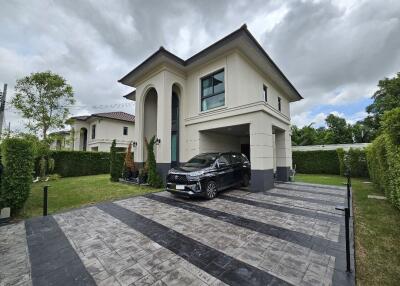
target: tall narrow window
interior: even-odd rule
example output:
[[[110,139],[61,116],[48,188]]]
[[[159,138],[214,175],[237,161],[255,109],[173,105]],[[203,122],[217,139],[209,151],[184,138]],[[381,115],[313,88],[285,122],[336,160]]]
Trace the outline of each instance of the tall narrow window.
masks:
[[[172,103],[171,108],[172,106],[171,113],[172,111],[171,124],[171,166],[174,167],[178,166],[179,162],[179,99],[178,95],[174,92],[172,92]]]
[[[201,79],[201,111],[205,111],[225,105],[225,96],[224,73],[224,69],[216,72]]]
[[[123,135],[128,135],[128,127],[123,127]]]
[[[281,99],[282,98],[278,97],[278,110],[281,111]]]
[[[95,139],[96,135],[96,126],[94,123],[92,126],[91,138],[94,139]]]
[[[267,86],[263,85],[263,93],[264,101],[267,102],[268,95],[267,92]]]

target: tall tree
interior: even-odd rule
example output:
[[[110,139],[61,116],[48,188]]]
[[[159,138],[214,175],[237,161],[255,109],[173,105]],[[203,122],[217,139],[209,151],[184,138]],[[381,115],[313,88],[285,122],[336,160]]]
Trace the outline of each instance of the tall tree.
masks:
[[[340,144],[353,143],[351,130],[351,126],[347,123],[345,119],[335,115],[333,114],[329,114],[325,120],[327,127],[326,143],[329,144]]]
[[[64,78],[54,73],[48,71],[46,72],[38,72],[17,80],[15,88],[16,92],[15,96],[11,102],[14,107],[22,112],[22,116],[28,120],[26,126],[32,131],[40,134],[46,140],[49,129],[54,128],[62,128],[66,119],[69,114],[69,106],[74,103],[73,90],[72,86],[68,84]]]
[[[378,86],[379,89],[376,91],[372,97],[373,101],[371,105],[367,106],[366,110],[369,114],[367,118],[364,120],[364,124],[372,129],[376,132],[379,128],[381,124],[382,117],[385,112],[400,107],[400,71],[397,75],[392,78],[385,78],[379,81]]]
[[[367,143],[371,142],[374,136],[374,133],[369,126],[365,124],[365,120],[361,120],[352,125],[351,127],[354,143]]]

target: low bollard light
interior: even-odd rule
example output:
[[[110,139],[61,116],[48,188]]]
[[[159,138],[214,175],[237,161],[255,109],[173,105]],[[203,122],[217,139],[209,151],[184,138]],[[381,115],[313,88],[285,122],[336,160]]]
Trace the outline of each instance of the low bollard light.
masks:
[[[43,191],[43,216],[47,216],[48,210],[48,187],[50,186],[44,186]]]
[[[351,272],[350,257],[350,236],[349,225],[350,213],[350,209],[342,206],[338,206],[334,208],[337,210],[344,211],[345,215],[345,230],[346,248],[346,270],[347,272]]]

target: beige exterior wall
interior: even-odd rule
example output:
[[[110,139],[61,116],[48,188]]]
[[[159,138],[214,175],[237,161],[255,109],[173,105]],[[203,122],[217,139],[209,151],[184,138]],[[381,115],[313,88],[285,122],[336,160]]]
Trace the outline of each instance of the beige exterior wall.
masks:
[[[252,170],[261,170],[274,169],[274,165],[279,166],[291,167],[290,112],[289,102],[286,96],[264,75],[239,52],[234,50],[206,64],[184,74],[168,66],[163,66],[147,75],[143,81],[138,83],[136,87],[136,103],[135,108],[136,122],[135,137],[138,143],[135,152],[135,162],[144,162],[144,146],[143,142],[145,114],[144,109],[144,98],[149,88],[155,88],[157,92],[157,137],[161,139],[161,143],[156,147],[156,157],[157,163],[171,163],[171,108],[172,86],[176,82],[180,88],[180,161],[185,162],[195,155],[207,151],[240,151],[240,140],[250,141]],[[225,106],[204,112],[200,111],[200,78],[223,68],[225,72]],[[249,135],[242,138],[233,138],[228,135],[213,134],[201,132],[210,129],[236,125],[249,124]],[[264,103],[263,92],[263,85],[268,86],[268,101]],[[282,132],[274,142],[273,128],[278,128]],[[282,112],[278,111],[278,97],[282,98]],[[279,144],[278,149],[274,146]]]
[[[117,147],[126,148],[128,147],[128,144],[134,140],[135,125],[133,123],[121,121],[102,118],[94,118],[87,121],[82,121],[76,120],[71,126],[74,131],[73,134],[73,150],[77,151],[82,149],[81,135],[80,132],[81,128],[87,128],[87,151],[98,151],[109,152],[113,140],[116,139]],[[92,127],[95,123],[96,127],[96,132],[95,137],[96,138],[92,139]],[[123,127],[128,127],[128,135],[123,135]]]

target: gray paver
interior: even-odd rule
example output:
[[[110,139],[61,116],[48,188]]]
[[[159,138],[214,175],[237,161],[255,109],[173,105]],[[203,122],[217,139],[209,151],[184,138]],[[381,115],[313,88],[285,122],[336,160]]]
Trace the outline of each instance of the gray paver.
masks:
[[[288,242],[284,240],[272,237],[205,216],[179,208],[164,204],[142,197],[138,197],[115,202],[120,206],[124,207],[183,234],[220,251],[237,259],[264,270],[290,283],[299,283],[298,279],[304,272],[315,256],[321,256],[320,261],[330,261],[330,256],[325,254],[321,254],[304,247]],[[262,255],[267,251],[272,249],[280,250],[281,254],[277,265],[281,267],[262,269],[263,261],[269,260],[268,255]],[[293,268],[293,272],[283,268],[298,267],[293,262],[290,266],[286,260],[285,255],[289,255],[292,260],[301,261],[303,272],[298,269]],[[301,252],[294,252],[293,249],[301,249]],[[320,267],[328,268],[327,263]],[[324,270],[324,274],[331,273]],[[331,280],[332,276],[325,279]]]
[[[189,281],[198,285],[207,285],[204,283],[216,283],[217,279],[186,261],[118,220],[95,207],[90,207],[54,216],[86,267],[88,271],[93,277],[98,285],[175,285],[176,281]],[[177,280],[171,278],[176,276]]]
[[[0,227],[0,285],[32,285],[31,277],[29,255],[26,238],[26,233],[24,223],[21,222],[16,224],[12,224]]]
[[[337,242],[340,231],[340,224],[312,218],[287,213],[274,210],[265,209],[265,208],[254,207],[249,208],[249,206],[244,204],[222,200],[217,198],[211,201],[187,200],[177,198],[176,199],[197,205],[239,216],[277,226],[291,230],[328,239]],[[167,192],[162,192],[157,194],[159,196],[172,197],[174,196]]]

